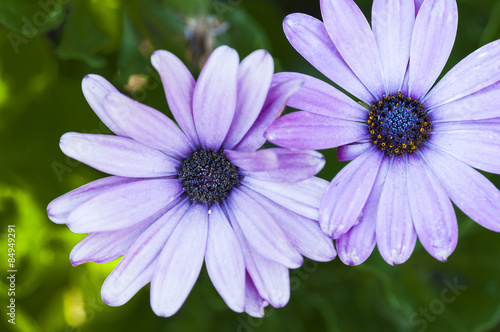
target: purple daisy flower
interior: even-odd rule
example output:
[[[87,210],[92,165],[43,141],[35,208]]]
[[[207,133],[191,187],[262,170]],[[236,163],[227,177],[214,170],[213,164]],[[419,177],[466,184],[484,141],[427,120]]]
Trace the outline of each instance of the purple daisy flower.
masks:
[[[324,22],[303,14],[293,14],[284,19],[284,31],[290,42],[298,52],[322,73],[361,101],[356,102],[323,81],[297,73],[279,73],[275,80],[282,82],[299,79],[305,82],[303,88],[289,99],[288,105],[304,111],[291,113],[277,120],[265,134],[272,143],[287,147],[323,149],[337,147],[338,160],[352,160],[332,181],[320,205],[320,225],[325,233],[337,240],[337,249],[342,262],[352,265],[360,264],[370,255],[376,244],[383,258],[390,264],[403,263],[410,257],[418,237],[425,249],[434,257],[443,261],[454,251],[458,237],[457,220],[451,201],[472,219],[489,230],[500,231],[500,191],[474,168],[500,174],[500,40],[482,47],[457,64],[431,89],[442,70],[452,49],[457,28],[457,6],[455,0],[427,0],[417,2],[418,11],[413,0],[374,0],[371,27],[353,0],[321,0],[321,9]]]
[[[317,222],[320,199],[329,182],[313,177],[325,164],[322,155],[314,151],[274,148],[257,151],[265,142],[263,131],[281,113],[288,97],[296,91],[303,82],[296,80],[273,84],[273,58],[263,50],[253,52],[240,63],[236,50],[223,46],[212,53],[196,82],[181,61],[169,52],[157,50],[152,57],[152,63],[160,74],[170,108],[181,129],[162,113],[122,95],[102,77],[90,75],[83,80],[83,92],[90,105],[100,118],[117,136],[68,133],[62,136],[60,146],[65,154],[112,176],[89,183],[54,200],[48,207],[48,216],[56,223],[65,223],[74,233],[90,233],[71,252],[70,258],[73,266],[90,261],[104,263],[125,255],[103,284],[102,299],[110,305],[117,306],[125,303],[141,288],[151,281],[151,307],[158,316],[170,316],[177,312],[189,294],[205,261],[208,273],[216,289],[232,310],[262,317],[264,307],[270,304],[275,307],[285,306],[290,296],[288,269],[300,267],[303,255],[318,261],[330,261],[336,254],[332,241],[323,234]]]

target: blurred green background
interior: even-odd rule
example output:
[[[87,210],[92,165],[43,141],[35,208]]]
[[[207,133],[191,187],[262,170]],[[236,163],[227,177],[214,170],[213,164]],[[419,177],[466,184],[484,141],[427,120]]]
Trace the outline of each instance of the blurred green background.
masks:
[[[55,197],[105,175],[63,155],[58,146],[60,136],[66,132],[109,133],[106,128],[88,106],[81,91],[81,80],[85,74],[96,73],[104,76],[123,92],[170,115],[159,79],[148,58],[155,49],[166,49],[181,57],[196,77],[204,60],[214,47],[224,43],[238,50],[241,58],[258,48],[267,49],[275,58],[276,71],[298,71],[324,78],[288,44],[281,27],[282,20],[288,13],[303,12],[320,18],[319,1],[279,0],[236,0],[218,1],[196,0],[0,0],[0,225],[2,280],[0,299],[2,311],[0,330],[34,331],[383,331],[500,331],[500,235],[484,229],[457,210],[460,236],[457,249],[445,264],[435,260],[418,243],[414,254],[405,264],[393,267],[384,262],[377,251],[361,266],[347,267],[338,259],[328,263],[306,262],[302,268],[291,271],[292,298],[284,309],[267,308],[265,319],[258,319],[232,312],[219,297],[204,270],[184,306],[171,319],[154,316],[149,304],[149,285],[142,290],[130,301],[122,307],[108,307],[100,299],[100,286],[117,262],[105,264],[88,263],[73,268],[69,261],[71,248],[84,236],[72,234],[64,225],[53,224],[46,216],[46,206]],[[496,0],[459,0],[459,26],[457,39],[446,70],[475,49],[500,37],[500,2]],[[7,227],[10,223],[16,225],[16,326],[7,323]],[[345,163],[338,162],[333,151],[324,151],[328,164],[319,176],[330,180]],[[369,17],[371,0],[358,0],[359,5]],[[500,175],[486,175],[500,188]]]

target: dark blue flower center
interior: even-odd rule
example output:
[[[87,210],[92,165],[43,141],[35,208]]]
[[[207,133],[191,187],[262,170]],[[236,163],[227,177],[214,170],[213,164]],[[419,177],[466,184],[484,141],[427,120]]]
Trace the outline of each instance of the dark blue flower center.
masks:
[[[231,163],[221,150],[217,152],[201,149],[194,152],[187,158],[183,160],[178,176],[183,184],[184,191],[190,198],[191,202],[195,202],[210,205],[214,203],[223,201],[229,194],[232,188],[240,184],[240,176],[238,172],[238,168]]]
[[[372,103],[367,123],[371,141],[388,156],[396,155],[399,156],[408,153],[413,153],[425,143],[429,138],[429,133],[432,127],[423,105],[418,101],[409,97],[405,97],[400,91],[396,96],[390,95],[383,97],[380,101]]]

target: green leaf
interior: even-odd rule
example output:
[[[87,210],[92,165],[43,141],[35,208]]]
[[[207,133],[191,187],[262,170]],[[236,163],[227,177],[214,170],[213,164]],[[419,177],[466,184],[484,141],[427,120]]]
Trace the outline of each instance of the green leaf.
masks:
[[[32,38],[39,34],[57,27],[61,24],[64,18],[64,4],[69,1],[53,0],[41,0],[37,1],[29,0],[2,0],[0,3],[0,23],[9,29],[16,33],[20,33],[25,38]]]

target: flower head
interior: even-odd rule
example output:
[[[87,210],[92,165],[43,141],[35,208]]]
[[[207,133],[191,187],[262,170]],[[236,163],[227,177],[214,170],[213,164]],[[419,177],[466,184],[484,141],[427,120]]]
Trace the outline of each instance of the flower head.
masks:
[[[102,285],[102,299],[112,306],[124,304],[143,286],[151,281],[151,305],[156,314],[169,317],[179,310],[197,279],[204,261],[213,285],[231,309],[257,316],[263,316],[263,308],[269,304],[278,307],[285,305],[289,297],[288,268],[298,268],[302,262],[302,255],[321,261],[332,260],[336,254],[331,240],[323,234],[317,223],[319,202],[328,182],[312,177],[325,165],[322,156],[315,151],[274,148],[257,151],[265,142],[263,132],[280,114],[288,97],[300,87],[300,80],[273,84],[273,60],[267,52],[260,50],[251,54],[240,63],[237,52],[227,47],[220,47],[211,54],[196,83],[181,61],[169,52],[157,50],[152,57],[152,62],[162,78],[169,106],[180,128],[164,115],[119,93],[112,85],[99,76],[89,75],[83,81],[83,91],[88,102],[99,117],[117,136],[68,133],[62,136],[60,146],[65,154],[113,176],[98,180],[65,194],[49,204],[48,213],[52,221],[66,224],[74,233],[90,233],[72,251],[70,258],[74,266],[89,261],[104,263],[125,256]]]
[[[336,147],[339,160],[352,160],[332,181],[320,205],[320,225],[325,233],[337,240],[337,249],[343,262],[353,265],[362,263],[372,252],[376,243],[383,258],[390,264],[402,263],[410,257],[418,238],[427,251],[436,258],[444,261],[455,249],[458,236],[457,221],[451,201],[472,219],[488,229],[500,231],[500,191],[474,168],[500,174],[500,65],[500,40],[482,47],[457,64],[431,89],[442,70],[452,49],[457,28],[457,8],[455,0],[396,1],[373,0],[371,27],[353,0],[321,0],[321,9],[324,22],[303,14],[292,14],[284,20],[285,34],[297,51],[326,76],[360,100],[356,102],[326,83],[308,76],[292,73],[279,73],[275,80],[283,82],[292,79],[302,79],[305,83],[303,88],[289,99],[288,105],[303,110],[279,118],[265,134],[271,142],[288,147],[324,149]]]

